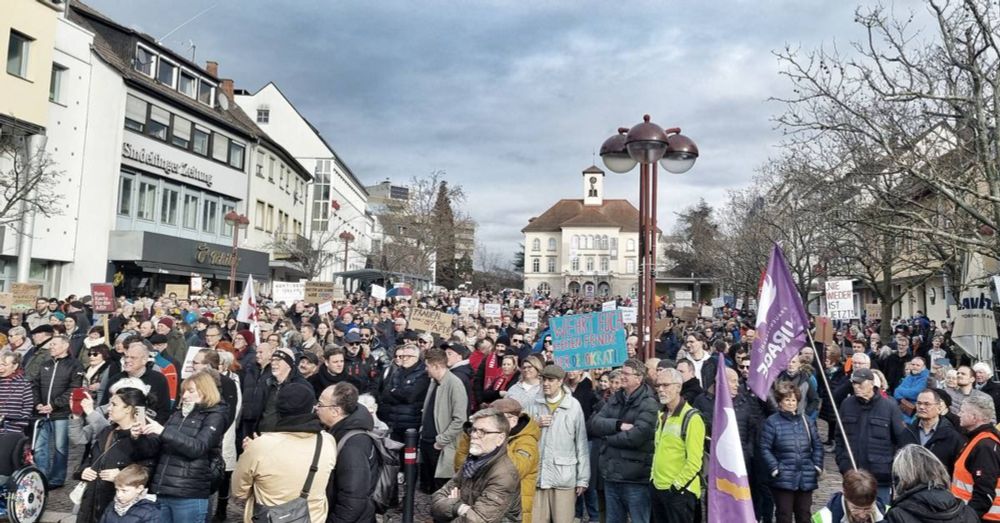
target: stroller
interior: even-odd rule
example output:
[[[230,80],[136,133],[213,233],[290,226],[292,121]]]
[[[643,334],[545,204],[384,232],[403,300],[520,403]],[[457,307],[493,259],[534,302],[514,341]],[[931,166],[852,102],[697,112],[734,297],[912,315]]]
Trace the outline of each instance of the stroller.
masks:
[[[13,523],[33,523],[40,520],[45,508],[46,494],[44,474],[32,464],[30,448],[30,438],[21,433],[0,433],[0,521],[4,518]]]

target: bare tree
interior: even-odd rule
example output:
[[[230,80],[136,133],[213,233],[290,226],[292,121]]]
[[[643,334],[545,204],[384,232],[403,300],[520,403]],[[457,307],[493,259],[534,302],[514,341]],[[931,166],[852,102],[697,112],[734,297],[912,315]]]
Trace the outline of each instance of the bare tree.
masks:
[[[276,233],[271,241],[266,244],[265,248],[272,250],[274,259],[287,261],[311,280],[320,277],[324,268],[331,266],[344,255],[343,242],[339,239],[337,231],[314,231],[311,238],[305,238],[296,234],[288,234]]]
[[[58,184],[65,172],[56,169],[56,162],[41,149],[34,152],[28,152],[20,137],[5,135],[0,137],[0,226],[7,226],[21,232],[22,217],[27,214],[38,214],[49,217],[62,214],[60,206],[62,199]]]

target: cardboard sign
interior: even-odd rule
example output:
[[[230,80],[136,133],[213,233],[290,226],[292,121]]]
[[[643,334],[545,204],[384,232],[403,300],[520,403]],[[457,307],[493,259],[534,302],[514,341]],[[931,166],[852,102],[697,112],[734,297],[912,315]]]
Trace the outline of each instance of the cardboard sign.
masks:
[[[539,324],[539,309],[525,309],[523,315],[524,321],[528,327],[533,328],[537,328]]]
[[[335,286],[334,282],[308,281],[304,283],[304,300],[308,303],[317,304],[333,300],[335,292]]]
[[[305,283],[297,282],[272,282],[272,299],[276,302],[283,302],[287,305],[290,305],[297,301],[305,299]]]
[[[166,284],[165,286],[164,295],[169,297],[171,294],[175,294],[177,299],[185,299],[185,300],[189,298],[189,284]]]
[[[827,317],[820,316],[815,318],[815,341],[822,343],[826,346],[831,346],[834,342],[834,328],[831,319]]]
[[[622,312],[622,318],[624,323],[629,324],[633,324],[637,323],[637,307],[622,307],[618,309]]]
[[[680,318],[686,322],[690,323],[694,323],[698,319],[700,311],[697,307],[691,306],[687,306],[682,308],[681,309],[679,315]]]
[[[333,306],[332,301],[326,301],[319,304],[317,310],[320,315],[325,315],[333,311]]]
[[[856,317],[854,309],[854,302],[853,283],[849,280],[832,280],[825,283],[826,293],[827,310],[830,319],[835,320],[848,320]]]
[[[479,299],[470,297],[461,297],[460,300],[459,310],[460,314],[467,315],[472,315],[478,313],[479,307]]]
[[[12,301],[11,310],[28,310],[34,308],[36,300],[40,294],[42,286],[39,284],[13,283],[11,286]]]
[[[499,319],[501,318],[502,308],[500,304],[488,303],[483,305],[483,314],[485,318]]]
[[[866,304],[865,308],[867,319],[868,321],[877,320],[881,319],[882,308],[881,304]]]
[[[2,292],[0,295],[0,315],[9,315],[11,311],[13,302],[13,294],[9,292]]]
[[[384,287],[376,284],[372,284],[370,289],[370,293],[371,297],[380,300],[386,300],[386,295],[387,289]]]
[[[669,327],[671,323],[669,317],[664,319],[660,319],[655,322],[653,331],[654,333],[654,339],[659,339],[663,332]]]
[[[612,311],[554,317],[549,321],[552,332],[554,363],[567,371],[621,366],[627,358],[624,324],[621,311]]]
[[[700,315],[701,317],[710,319],[713,318],[713,307],[710,305],[705,305],[700,308]]]
[[[711,300],[711,304],[713,309],[720,309],[724,307],[725,305],[725,299],[722,297],[716,297]]]
[[[411,310],[409,321],[409,326],[412,330],[433,333],[445,338],[451,334],[454,315],[423,308],[415,308]]]
[[[188,348],[181,370],[181,378],[185,379],[191,376],[194,372],[193,365],[193,361],[196,355],[204,347],[197,347],[193,346]]]
[[[617,305],[616,301],[612,300],[611,301],[607,301],[602,303],[602,312],[605,312],[612,311],[617,309]]]
[[[113,283],[92,283],[91,288],[92,304],[94,312],[103,314],[108,313],[114,313],[117,307],[115,299]]]

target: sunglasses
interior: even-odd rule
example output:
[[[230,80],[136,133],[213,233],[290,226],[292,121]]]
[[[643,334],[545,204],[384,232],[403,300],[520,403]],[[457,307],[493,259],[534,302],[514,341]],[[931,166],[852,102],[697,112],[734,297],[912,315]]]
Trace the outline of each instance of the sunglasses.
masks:
[[[102,354],[99,352],[93,351],[89,351],[88,354],[88,356],[92,357]]]

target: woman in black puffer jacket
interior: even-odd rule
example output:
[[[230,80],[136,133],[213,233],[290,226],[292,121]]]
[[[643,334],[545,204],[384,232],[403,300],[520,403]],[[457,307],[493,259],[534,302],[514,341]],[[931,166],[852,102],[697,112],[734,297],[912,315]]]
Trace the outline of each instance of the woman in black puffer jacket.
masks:
[[[895,482],[892,503],[885,517],[885,521],[891,523],[972,523],[979,520],[975,511],[951,493],[950,489],[951,479],[943,464],[927,449],[915,444],[909,444],[900,449],[893,460],[892,473]]]
[[[148,489],[156,495],[160,506],[161,523],[192,523],[205,521],[213,481],[221,480],[224,470],[221,454],[221,443],[227,426],[227,407],[222,399],[211,370],[203,370],[192,375],[182,383],[182,401],[164,427],[149,419],[139,430],[142,434],[151,435],[150,443],[159,455],[159,461]],[[213,467],[213,460],[217,461],[220,467]]]
[[[773,393],[779,409],[764,422],[760,439],[761,460],[766,464],[771,480],[770,485],[777,511],[776,523],[791,523],[793,515],[797,523],[809,523],[812,494],[818,487],[818,478],[823,466],[823,448],[815,423],[806,416],[796,413],[801,396],[800,388],[781,382]]]

